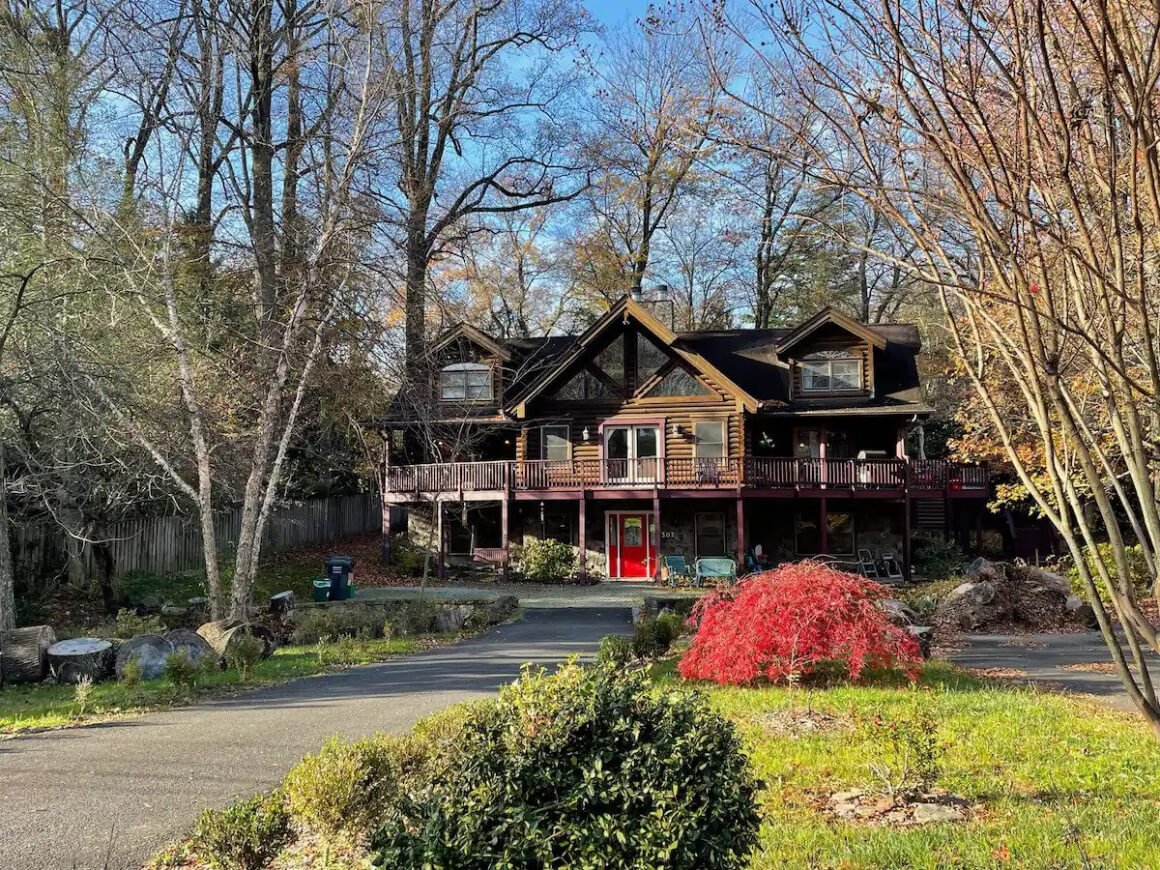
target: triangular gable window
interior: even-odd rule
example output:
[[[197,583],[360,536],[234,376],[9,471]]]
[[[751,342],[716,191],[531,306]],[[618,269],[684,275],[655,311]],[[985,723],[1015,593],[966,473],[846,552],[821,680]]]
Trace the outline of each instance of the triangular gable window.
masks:
[[[710,396],[714,395],[713,391],[700,381],[680,367],[675,367],[647,392],[646,397],[675,397],[698,396]]]
[[[625,380],[624,353],[624,338],[622,334],[614,339],[611,344],[598,354],[594,359],[594,363],[598,367],[616,383],[623,385]]]
[[[580,371],[552,394],[552,398],[561,401],[582,401],[610,397],[611,393],[602,381],[586,371]]]
[[[659,347],[642,332],[637,332],[636,337],[637,371],[637,383],[641,385],[669,361],[669,355]]]

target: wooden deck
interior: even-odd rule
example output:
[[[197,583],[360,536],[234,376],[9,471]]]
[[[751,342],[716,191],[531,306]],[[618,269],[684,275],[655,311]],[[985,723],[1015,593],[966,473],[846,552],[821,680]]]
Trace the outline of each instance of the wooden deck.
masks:
[[[895,497],[904,493],[916,494],[929,493],[954,497],[985,498],[990,488],[987,466],[934,460],[878,459],[854,460],[778,458],[712,459],[703,458],[612,460],[517,461],[513,460],[445,463],[389,467],[386,479],[387,499],[397,502],[446,498],[473,500],[515,498],[635,497],[656,492],[666,496],[701,497],[734,494],[771,497],[848,494],[867,497]]]

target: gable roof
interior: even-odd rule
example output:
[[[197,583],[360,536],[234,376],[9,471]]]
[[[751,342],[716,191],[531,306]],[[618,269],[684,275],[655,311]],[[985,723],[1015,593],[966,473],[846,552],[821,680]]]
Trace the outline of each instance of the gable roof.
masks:
[[[575,340],[573,344],[550,368],[537,378],[507,407],[516,418],[525,418],[528,402],[539,395],[566,369],[581,358],[597,339],[622,317],[631,317],[660,343],[699,372],[710,377],[742,403],[749,412],[757,411],[758,401],[700,353],[682,346],[676,333],[657,319],[643,306],[625,294],[604,315]]]
[[[511,360],[512,356],[511,351],[502,345],[486,333],[466,322],[461,322],[445,331],[432,348],[432,353],[438,352],[453,342],[461,338],[469,341],[499,357],[506,362]]]
[[[833,324],[850,333],[864,340],[874,347],[882,350],[886,345],[886,339],[874,329],[853,319],[828,306],[784,336],[773,349],[779,354],[784,354],[824,325]]]

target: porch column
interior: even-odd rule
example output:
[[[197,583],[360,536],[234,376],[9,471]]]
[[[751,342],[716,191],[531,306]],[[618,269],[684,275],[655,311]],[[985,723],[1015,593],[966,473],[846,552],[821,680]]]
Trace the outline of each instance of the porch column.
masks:
[[[506,494],[501,500],[501,545],[503,552],[502,576],[505,580],[509,577],[510,559],[509,536],[509,500]]]
[[[827,507],[827,499],[823,496],[819,501],[819,546],[820,554],[824,555],[828,554],[829,547],[828,536]]]
[[[381,529],[381,557],[383,566],[389,567],[391,563],[391,512],[392,504],[383,499],[382,504]]]
[[[587,544],[586,501],[582,496],[578,502],[578,509],[579,513],[578,520],[578,579],[582,582],[587,579]]]
[[[442,503],[437,498],[435,501],[437,544],[437,576],[439,580],[443,580],[445,576],[445,569],[444,558],[445,550],[443,516],[443,507]]]
[[[903,544],[903,563],[902,568],[904,579],[908,584],[911,580],[911,500],[909,490],[904,493],[904,521]]]
[[[827,457],[827,449],[828,431],[827,426],[823,424],[820,428],[819,433],[819,456],[820,460],[819,477],[820,484],[824,489],[828,480]],[[823,500],[823,512],[824,510],[824,498]]]
[[[745,511],[744,500],[738,495],[736,501],[736,532],[738,559],[738,568],[739,572],[744,572],[746,567],[746,560],[747,548],[745,524]]]
[[[660,545],[661,535],[661,514],[659,494],[654,488],[653,497],[653,512],[655,532],[652,542],[653,552],[653,568],[652,575],[654,580],[659,581],[661,578],[661,572],[660,568],[661,564]]]

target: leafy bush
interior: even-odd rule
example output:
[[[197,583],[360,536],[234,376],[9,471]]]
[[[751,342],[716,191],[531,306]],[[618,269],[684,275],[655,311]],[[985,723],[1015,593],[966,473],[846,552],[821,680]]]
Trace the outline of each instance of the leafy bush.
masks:
[[[323,667],[339,667],[346,668],[358,664],[361,660],[359,644],[348,635],[344,635],[335,640],[320,640],[315,649],[319,665]]]
[[[939,604],[958,586],[966,580],[962,577],[952,577],[944,580],[922,583],[902,589],[896,590],[897,597],[909,606],[915,613],[920,623],[925,623],[930,620]]]
[[[283,787],[290,813],[297,822],[318,833],[363,832],[374,826],[397,799],[399,741],[385,735],[378,736],[348,743],[332,737],[315,755],[308,755],[291,769],[284,780]]]
[[[454,760],[440,776],[413,790],[391,811],[373,841],[377,864],[386,867],[654,867],[741,868],[756,842],[759,821],[755,784],[733,725],[712,711],[702,695],[681,690],[653,690],[641,673],[605,665],[586,670],[570,663],[553,675],[525,673],[519,682],[504,689],[498,700],[471,708],[457,735]]]
[[[192,847],[211,866],[222,870],[263,870],[291,840],[289,819],[281,793],[276,792],[268,796],[257,796],[240,802],[223,810],[206,810],[199,817],[192,836]]]
[[[576,554],[571,546],[553,539],[533,539],[526,542],[522,549],[519,568],[523,576],[530,581],[545,583],[563,583],[572,579],[576,565]]]
[[[1128,564],[1129,580],[1138,597],[1152,597],[1152,579],[1148,570],[1142,547],[1137,544],[1125,547],[1125,556]],[[1085,557],[1098,589],[1102,586],[1095,572],[1100,562],[1105,565],[1114,582],[1118,582],[1118,573],[1111,545],[1105,542],[1097,545],[1094,552],[1091,548],[1085,548]],[[1073,592],[1084,599],[1089,598],[1080,576],[1078,568],[1070,563],[1066,570]]]
[[[942,535],[925,532],[919,532],[912,537],[912,566],[914,573],[928,580],[934,581],[943,580],[962,572],[964,564],[969,560],[956,542],[944,540]]]
[[[132,609],[120,609],[117,614],[113,628],[114,636],[120,639],[131,639],[140,635],[149,634],[164,634],[168,629],[158,615],[140,616]]]
[[[792,682],[815,672],[822,664],[838,663],[850,678],[857,679],[865,667],[904,667],[911,680],[916,678],[921,659],[919,644],[907,632],[891,624],[875,603],[890,596],[885,588],[860,576],[839,571],[820,563],[805,561],[753,576],[732,589],[704,598],[693,613],[697,630],[678,668],[684,677],[728,684],[747,684],[763,679]]]
[[[143,666],[138,658],[134,657],[124,663],[121,674],[120,681],[123,685],[130,689],[135,688],[141,683],[144,675]]]
[[[360,604],[331,604],[298,608],[294,613],[293,642],[302,646],[345,636],[364,640],[429,633],[435,631],[437,606],[431,601],[402,600],[382,605]]]
[[[622,667],[630,663],[635,656],[633,640],[620,635],[607,635],[602,638],[598,648],[597,657],[597,663],[617,667]]]
[[[237,670],[243,681],[247,681],[251,676],[255,665],[261,658],[265,651],[265,645],[261,638],[250,635],[244,635],[230,642],[225,654],[226,665]]]
[[[643,619],[636,624],[632,641],[632,649],[637,658],[644,659],[663,655],[668,652],[672,644],[682,633],[685,621],[675,613],[664,613],[654,618],[650,617]]]
[[[424,551],[416,546],[404,535],[396,535],[391,537],[391,564],[398,572],[412,576],[422,575],[424,559],[428,556]]]
[[[165,658],[165,675],[176,687],[189,689],[195,686],[205,671],[205,666],[202,662],[194,660],[188,648],[181,647]]]
[[[894,717],[873,716],[864,723],[864,729],[872,740],[880,745],[877,754],[880,760],[871,764],[871,771],[891,798],[910,793],[929,793],[936,783],[940,774],[945,745],[940,741],[938,721],[930,710],[917,706],[905,715]]]

